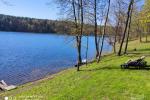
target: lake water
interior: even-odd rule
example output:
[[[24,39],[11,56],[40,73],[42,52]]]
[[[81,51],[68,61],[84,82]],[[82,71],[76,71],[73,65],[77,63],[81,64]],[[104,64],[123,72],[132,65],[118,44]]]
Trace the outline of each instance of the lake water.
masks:
[[[75,46],[75,41],[73,36],[60,35],[40,34],[27,33],[5,32],[0,32],[0,80],[5,80],[7,83],[12,84],[19,85],[27,82],[36,80],[42,78],[47,75],[52,74],[65,69],[71,67],[76,64],[77,58],[77,54]],[[95,52],[94,37],[90,36],[92,37],[89,37],[89,46],[88,59],[90,60],[94,58],[95,54]],[[85,58],[86,37],[84,37],[82,46],[83,46],[82,51],[82,58]],[[104,52],[109,52],[113,49],[112,48],[107,42],[105,39]]]

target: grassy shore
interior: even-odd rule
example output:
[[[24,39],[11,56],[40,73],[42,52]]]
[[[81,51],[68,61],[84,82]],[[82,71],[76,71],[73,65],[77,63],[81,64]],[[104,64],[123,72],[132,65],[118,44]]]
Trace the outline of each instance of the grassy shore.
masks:
[[[141,70],[133,69],[135,70],[128,69],[124,70],[120,69],[120,65],[129,59],[134,59],[144,55],[146,56],[146,61],[148,61],[149,66],[150,64],[150,43],[141,43],[137,40],[136,40],[129,43],[129,53],[130,54],[119,57],[113,54],[108,55],[103,57],[100,63],[99,64],[95,62],[90,64],[86,66],[81,67],[81,71],[77,72],[75,68],[68,69],[58,73],[50,76],[38,81],[29,83],[18,87],[17,89],[10,91],[4,92],[0,94],[0,97],[9,96],[7,97],[12,97],[15,98],[11,100],[24,100],[24,98],[29,98],[32,100],[65,100],[142,100],[146,99],[146,100],[150,99],[150,70]],[[138,51],[133,51],[134,48],[138,49],[136,50]]]

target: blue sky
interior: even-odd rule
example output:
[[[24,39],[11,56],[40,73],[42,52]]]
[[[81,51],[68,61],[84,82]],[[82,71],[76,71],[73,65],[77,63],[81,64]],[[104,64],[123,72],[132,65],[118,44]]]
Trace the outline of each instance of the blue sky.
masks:
[[[12,15],[17,16],[30,17],[34,18],[47,19],[51,19],[53,20],[61,18],[59,16],[59,10],[56,5],[55,3],[54,5],[54,0],[0,0],[0,14]],[[144,4],[142,3],[144,2],[139,2],[139,3],[138,5]],[[51,5],[47,5],[48,2]]]
[[[59,11],[56,5],[55,6],[53,2],[52,1],[54,0],[0,0],[0,14],[13,15],[17,16],[30,17],[34,18],[47,19],[58,19],[58,15]],[[51,5],[47,5],[48,2]]]

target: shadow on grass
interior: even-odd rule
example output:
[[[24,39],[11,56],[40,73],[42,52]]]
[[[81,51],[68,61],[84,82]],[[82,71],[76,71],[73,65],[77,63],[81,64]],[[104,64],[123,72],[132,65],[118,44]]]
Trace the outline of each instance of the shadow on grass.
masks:
[[[100,68],[88,69],[82,69],[79,71],[93,71],[106,70],[150,70],[150,67],[143,68],[131,67],[127,69],[122,69],[119,67],[98,67]]]
[[[123,70],[150,70],[150,68],[146,67],[148,68],[138,68],[134,67],[134,68],[122,69]]]
[[[150,41],[143,41],[140,43],[150,43]]]
[[[134,50],[127,50],[130,52],[140,52],[140,53],[144,51],[144,52],[147,51],[145,52],[149,51],[150,53],[150,48],[144,48],[142,49],[136,49],[136,51]]]
[[[128,52],[127,55],[133,54],[138,55],[145,54],[147,53],[135,52]]]
[[[131,57],[132,56],[136,57],[145,56],[150,56],[150,52],[145,53],[139,52],[128,52],[126,55],[126,56]]]
[[[112,70],[116,69],[117,70],[121,68],[118,67],[97,67],[99,68],[89,69],[83,69],[79,71],[92,71],[105,70]]]
[[[143,49],[138,49],[138,51],[150,51],[150,48],[145,48]]]

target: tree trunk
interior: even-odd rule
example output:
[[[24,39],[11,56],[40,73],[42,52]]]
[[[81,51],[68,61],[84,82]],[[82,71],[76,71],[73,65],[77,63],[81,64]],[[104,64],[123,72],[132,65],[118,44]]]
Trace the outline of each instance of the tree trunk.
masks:
[[[114,49],[114,53],[116,53],[116,44],[118,31],[119,25],[119,19],[117,25],[116,29],[116,33],[115,34],[113,47]]]
[[[110,5],[110,0],[108,2],[108,6],[106,18],[105,22],[104,27],[102,38],[102,41],[99,55],[98,62],[99,62],[102,54],[104,42],[106,32],[106,28],[109,15]]]
[[[78,58],[77,71],[81,70],[79,69],[82,62],[81,53],[81,37],[78,37],[78,43],[77,41],[78,49],[77,47],[78,51]]]
[[[87,35],[87,39],[86,52],[86,64],[87,66],[88,55],[88,51],[89,39]]]
[[[82,62],[81,53],[81,40],[79,35],[78,34],[78,24],[76,14],[75,2],[76,1],[72,0],[72,4],[74,16],[74,19],[76,31],[76,39],[77,49],[78,55],[77,60],[78,58],[77,67],[77,71],[79,71],[79,66],[80,66]]]
[[[126,42],[124,54],[126,54],[127,53],[128,45],[129,38],[131,25],[132,18],[133,6],[133,4],[130,12],[130,16],[129,25],[127,37]]]
[[[139,35],[140,44],[142,41],[142,35],[141,31],[139,27],[139,21],[138,19],[137,28],[138,28],[137,31]]]
[[[102,31],[102,23],[103,19],[101,19],[100,22],[100,27],[99,28],[100,32],[98,38],[98,46],[100,46],[101,39]],[[99,52],[100,52],[100,51],[99,50]],[[98,54],[98,56],[99,56],[99,55]]]
[[[94,0],[94,13],[95,25],[94,30],[95,40],[96,54],[96,60],[98,58],[99,54],[99,49],[97,37],[97,0]]]
[[[79,40],[78,43],[78,51],[80,55],[78,57],[79,61],[80,61],[78,66],[77,67],[77,71],[81,70],[80,69],[80,64],[82,63],[81,52],[81,42],[82,44],[81,40],[82,41],[83,27],[83,2],[84,1],[80,0],[80,4],[81,10],[80,8],[81,12],[81,17],[80,15],[81,19],[81,28],[80,33],[78,39]]]
[[[142,43],[142,35],[140,31],[140,43]]]
[[[130,14],[131,8],[133,4],[134,0],[131,0],[128,8],[127,17],[126,23],[123,35],[122,39],[119,50],[118,55],[119,56],[121,56],[122,47],[124,42],[125,37],[128,25]]]
[[[146,42],[147,44],[148,40],[148,36],[146,31],[145,43]]]

